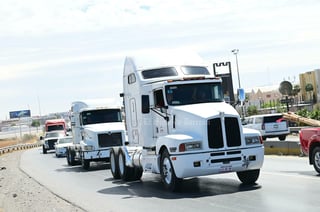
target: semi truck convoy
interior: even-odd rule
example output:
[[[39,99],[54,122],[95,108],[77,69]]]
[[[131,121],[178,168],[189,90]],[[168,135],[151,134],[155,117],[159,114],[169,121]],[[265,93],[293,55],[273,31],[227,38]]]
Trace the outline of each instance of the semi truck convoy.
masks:
[[[137,180],[142,177],[143,172],[159,173],[165,188],[172,191],[178,190],[183,178],[231,172],[235,172],[242,183],[247,184],[254,184],[258,178],[264,159],[264,149],[260,133],[254,130],[247,129],[245,133],[242,127],[240,116],[233,107],[225,102],[222,90],[222,81],[210,73],[209,67],[204,64],[199,56],[191,54],[163,52],[164,54],[156,54],[150,53],[140,56],[126,57],[124,64],[123,79],[123,97],[126,117],[125,121],[128,135],[128,142],[124,145],[112,148],[110,155],[110,167],[114,179],[121,179],[125,181]]]
[[[80,163],[84,169],[89,170],[91,161],[109,161],[110,149],[113,146],[119,146],[124,144],[126,137],[124,122],[122,120],[122,116],[121,107],[111,104],[107,99],[96,99],[94,100],[76,101],[72,103],[71,110],[71,125],[73,140],[72,145],[67,148],[67,161],[69,165],[75,165]]]

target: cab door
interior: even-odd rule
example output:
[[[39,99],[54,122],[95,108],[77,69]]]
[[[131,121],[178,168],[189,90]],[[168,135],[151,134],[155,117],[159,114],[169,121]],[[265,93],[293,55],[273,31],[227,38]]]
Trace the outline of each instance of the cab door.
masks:
[[[159,137],[164,136],[168,134],[168,127],[167,114],[167,110],[165,107],[164,101],[163,90],[162,89],[158,89],[153,91],[154,105],[152,109],[152,116],[153,134],[153,138],[155,142]]]

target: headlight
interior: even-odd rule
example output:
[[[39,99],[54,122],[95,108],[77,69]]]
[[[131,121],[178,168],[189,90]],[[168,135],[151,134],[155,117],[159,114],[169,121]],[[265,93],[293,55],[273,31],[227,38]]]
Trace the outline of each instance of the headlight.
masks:
[[[261,144],[262,144],[262,140],[261,136],[252,136],[250,137],[245,137],[246,145]]]
[[[94,146],[90,145],[85,145],[87,146],[83,146],[83,150],[86,151],[93,151],[94,150]]]
[[[201,142],[190,142],[188,143],[183,143],[179,145],[179,152],[191,151],[196,150],[200,150],[201,148]]]

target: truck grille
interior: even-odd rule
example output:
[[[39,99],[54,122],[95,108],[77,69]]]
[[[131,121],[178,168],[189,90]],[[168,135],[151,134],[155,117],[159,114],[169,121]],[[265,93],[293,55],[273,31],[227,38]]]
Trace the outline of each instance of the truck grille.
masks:
[[[223,132],[222,128],[221,119],[220,118],[216,118],[214,119],[208,120],[207,124],[208,136],[208,140],[209,148],[222,148],[224,147],[223,136]],[[240,146],[241,144],[241,138],[239,124],[238,119],[233,117],[225,117],[224,120],[227,144],[228,147],[233,147]]]
[[[101,148],[105,147],[120,146],[122,145],[122,134],[120,133],[114,133],[110,134],[104,133],[106,134],[100,134],[98,135],[98,139],[99,147]]]
[[[49,147],[49,149],[54,149],[55,147],[54,146],[58,139],[49,139],[51,140],[47,140],[47,143]]]

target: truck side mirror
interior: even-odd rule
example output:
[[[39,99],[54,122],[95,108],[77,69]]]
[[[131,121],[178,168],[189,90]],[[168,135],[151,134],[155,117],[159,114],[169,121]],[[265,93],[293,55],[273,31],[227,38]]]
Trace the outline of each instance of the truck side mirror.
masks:
[[[147,95],[142,95],[141,97],[143,98],[141,99],[142,105],[142,113],[145,114],[150,112],[150,103],[149,96]]]

